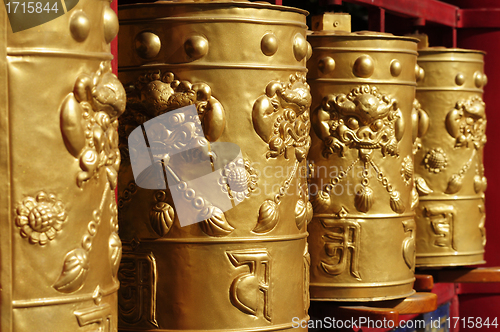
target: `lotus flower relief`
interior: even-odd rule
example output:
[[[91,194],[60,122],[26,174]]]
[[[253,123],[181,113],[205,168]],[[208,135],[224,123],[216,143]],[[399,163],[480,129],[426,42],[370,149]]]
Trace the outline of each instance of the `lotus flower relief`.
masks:
[[[447,166],[447,161],[448,159],[443,149],[439,148],[434,148],[436,149],[432,149],[425,155],[424,160],[424,165],[427,170],[432,173],[438,173],[445,169]]]
[[[241,203],[246,198],[250,196],[250,194],[256,190],[258,178],[256,170],[250,165],[250,162],[239,157],[238,159],[225,165],[221,172],[221,176],[218,182],[223,192],[228,194],[232,198]]]
[[[21,237],[28,238],[30,243],[44,245],[55,238],[57,234],[61,229],[67,218],[64,206],[61,201],[56,198],[54,194],[48,194],[41,190],[36,197],[26,197],[18,206],[16,210],[16,224],[20,229]]]

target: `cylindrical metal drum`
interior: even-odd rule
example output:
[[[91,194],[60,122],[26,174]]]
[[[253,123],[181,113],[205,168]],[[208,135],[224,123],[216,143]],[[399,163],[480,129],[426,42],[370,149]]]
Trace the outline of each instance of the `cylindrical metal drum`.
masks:
[[[139,331],[155,329],[162,331],[294,331],[293,322],[307,318],[309,265],[306,237],[306,224],[312,215],[312,208],[308,200],[305,163],[310,144],[309,131],[310,127],[309,110],[311,99],[305,75],[305,63],[311,49],[306,40],[305,11],[262,3],[227,1],[203,2],[182,1],[122,6],[119,10],[121,29],[119,40],[119,78],[126,85],[128,108],[120,124],[120,142],[124,157],[119,179],[119,204],[120,234],[125,248],[120,273],[119,311],[121,331]],[[144,123],[150,148],[162,146],[169,155],[181,147],[168,140],[182,135],[196,141],[229,142],[238,144],[242,156],[218,169],[215,160],[211,160],[212,174],[217,180],[204,188],[195,189],[195,175],[189,180],[180,174],[180,184],[169,182],[166,190],[143,189],[137,186],[127,154],[129,134]],[[195,104],[198,116],[176,116],[183,128],[195,128],[198,121],[203,130],[158,129],[156,139],[146,124],[174,113],[176,108]],[[197,211],[204,216],[200,222],[182,227],[179,220],[186,210]],[[223,196],[235,203],[233,208],[226,209],[216,203],[214,198]],[[172,198],[173,190],[186,192],[182,201]]]
[[[415,183],[421,200],[416,212],[417,232],[417,266],[449,266],[483,264],[484,245],[486,240],[484,224],[485,220],[484,193],[486,186],[483,163],[483,148],[486,141],[485,131],[486,127],[485,105],[482,99],[483,87],[486,83],[483,66],[483,52],[462,49],[429,48],[419,50],[418,64],[422,67],[425,74],[418,83],[417,98],[422,108],[427,111],[428,119],[418,119],[420,128],[428,129],[426,134],[421,137],[421,147],[415,156]]]
[[[82,0],[46,3],[50,8],[50,15],[42,15],[38,2],[30,17],[15,17],[11,2],[10,27],[5,5],[0,6],[0,131],[0,200],[0,295],[1,311],[0,328],[1,332],[110,331],[117,331],[117,291],[119,287],[117,275],[121,254],[121,243],[117,234],[118,226],[116,201],[114,192],[120,160],[118,145],[117,118],[125,109],[125,90],[111,70],[110,42],[118,33],[118,19],[108,1]]]
[[[414,219],[415,195],[412,195],[413,181],[412,130],[411,112],[415,91],[417,44],[416,39],[380,33],[363,32],[353,33],[320,31],[307,36],[314,53],[308,64],[308,81],[313,99],[312,110],[312,146],[309,156],[312,172],[310,191],[314,212],[313,220],[308,228],[309,234],[308,242],[311,255],[311,298],[315,300],[347,301],[370,301],[404,297],[413,294],[415,244],[414,239],[415,228]]]

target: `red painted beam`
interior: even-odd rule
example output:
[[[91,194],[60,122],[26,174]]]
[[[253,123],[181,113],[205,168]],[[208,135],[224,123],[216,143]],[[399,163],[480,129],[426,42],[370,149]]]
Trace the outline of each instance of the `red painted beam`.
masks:
[[[397,0],[344,0],[344,2],[348,2],[379,7],[385,9],[386,11],[394,13],[400,16],[412,17],[439,24],[452,27],[456,27],[457,23],[457,17],[458,7],[436,0],[409,0],[405,1]]]
[[[458,17],[457,28],[500,28],[500,8],[482,8],[478,9],[460,9],[458,12]]]

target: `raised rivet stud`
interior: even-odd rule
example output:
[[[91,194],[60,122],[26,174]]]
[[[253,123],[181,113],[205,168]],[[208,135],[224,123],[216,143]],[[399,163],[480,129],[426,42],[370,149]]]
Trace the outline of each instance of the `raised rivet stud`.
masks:
[[[208,41],[205,37],[201,36],[192,36],[186,40],[184,44],[184,49],[187,55],[192,58],[194,59],[198,59],[204,56],[208,53],[208,50],[209,46]]]
[[[328,56],[319,60],[318,64],[318,68],[323,74],[327,74],[331,72],[335,69],[335,63],[334,59]]]
[[[307,42],[305,38],[302,34],[298,33],[294,36],[293,49],[294,55],[297,61],[300,61],[306,57],[307,53]]]
[[[390,68],[391,75],[394,77],[398,77],[401,73],[402,71],[402,67],[401,62],[395,59],[391,61]]]
[[[368,78],[369,77],[373,74],[375,67],[374,61],[372,57],[368,55],[363,55],[359,57],[358,57],[355,62],[353,68],[353,72],[356,76],[364,78]]]
[[[70,19],[70,23],[69,25],[71,34],[74,39],[79,42],[83,42],[88,36],[90,31],[90,22],[88,16],[81,10],[77,10],[79,11],[74,12]]]
[[[158,55],[161,48],[161,41],[159,37],[155,34],[151,32],[145,31],[138,34],[135,39],[135,49],[137,53],[141,58],[148,59],[154,58]]]
[[[261,41],[261,49],[264,54],[268,56],[272,56],[273,55],[277,52],[278,48],[278,41],[276,36],[272,33],[268,33],[263,36],[263,37]]]
[[[119,28],[118,18],[115,12],[109,7],[105,7],[104,12],[103,18],[104,28],[104,36],[106,43],[110,43],[116,36],[118,34]]]
[[[460,86],[464,84],[465,82],[465,75],[462,73],[458,73],[455,78],[455,83]]]

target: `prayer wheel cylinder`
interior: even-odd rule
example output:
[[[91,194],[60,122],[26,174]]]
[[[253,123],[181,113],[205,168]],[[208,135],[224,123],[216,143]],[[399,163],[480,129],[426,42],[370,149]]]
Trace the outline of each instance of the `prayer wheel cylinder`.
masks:
[[[312,208],[308,200],[306,181],[306,158],[310,144],[309,132],[310,126],[309,111],[311,98],[305,75],[307,58],[312,50],[306,40],[306,12],[293,8],[253,2],[198,2],[182,1],[120,6],[119,15],[121,32],[119,38],[119,77],[127,91],[127,109],[120,123],[120,147],[124,157],[119,178],[119,216],[124,252],[120,270],[119,313],[121,331],[206,331],[294,331],[292,318],[307,319],[309,262],[305,226],[312,216]],[[183,203],[175,203],[170,190],[182,188],[169,182],[166,190],[143,189],[137,186],[128,156],[138,151],[128,151],[128,138],[132,131],[148,121],[188,105],[196,105],[199,119],[191,117],[180,118],[179,123],[190,125],[200,120],[204,135],[192,130],[184,136],[201,141],[235,143],[241,148],[241,157],[233,163],[241,166],[238,171],[229,164],[218,170],[212,162],[218,180],[204,192],[196,190],[181,176],[182,186],[190,190]],[[201,222],[181,227],[179,213],[180,205],[206,214]],[[225,211],[212,200],[222,193],[238,204]],[[150,146],[163,144],[161,134],[176,136],[179,132],[160,131],[156,138],[146,129]],[[164,145],[168,154],[175,152],[173,145]],[[245,190],[238,189],[238,183],[248,185]]]
[[[124,88],[111,70],[110,42],[118,33],[118,19],[108,1],[82,0],[75,2],[50,2],[50,15],[39,11],[22,17],[21,4],[15,16],[11,2],[11,13],[7,16],[6,6],[0,6],[0,131],[0,214],[0,297],[1,313],[0,328],[1,332],[117,331],[117,291],[119,287],[117,275],[121,254],[121,244],[118,234],[117,206],[114,192],[120,160],[118,144],[117,119],[125,109],[126,96]]]
[[[412,105],[415,96],[417,39],[372,32],[317,31],[307,37],[313,48],[313,56],[308,62],[308,81],[313,99],[312,108],[312,144],[309,156],[311,170],[310,191],[314,212],[313,219],[308,228],[308,240],[311,257],[311,276],[310,283],[311,299],[318,301],[372,301],[406,297],[413,294],[415,247],[415,232],[414,211],[418,198],[413,189],[412,123],[411,119]]]
[[[425,267],[472,265],[483,263],[484,246],[486,241],[484,224],[485,220],[484,192],[486,188],[483,163],[483,149],[486,142],[486,124],[485,105],[482,99],[483,87],[487,80],[484,71],[483,52],[463,49],[428,48],[419,50],[418,64],[423,70],[424,74],[418,82],[417,97],[422,110],[426,111],[426,117],[417,116],[419,135],[419,148],[415,156],[415,184],[420,197],[420,203],[416,211],[417,234],[416,239],[417,254],[416,265]]]

